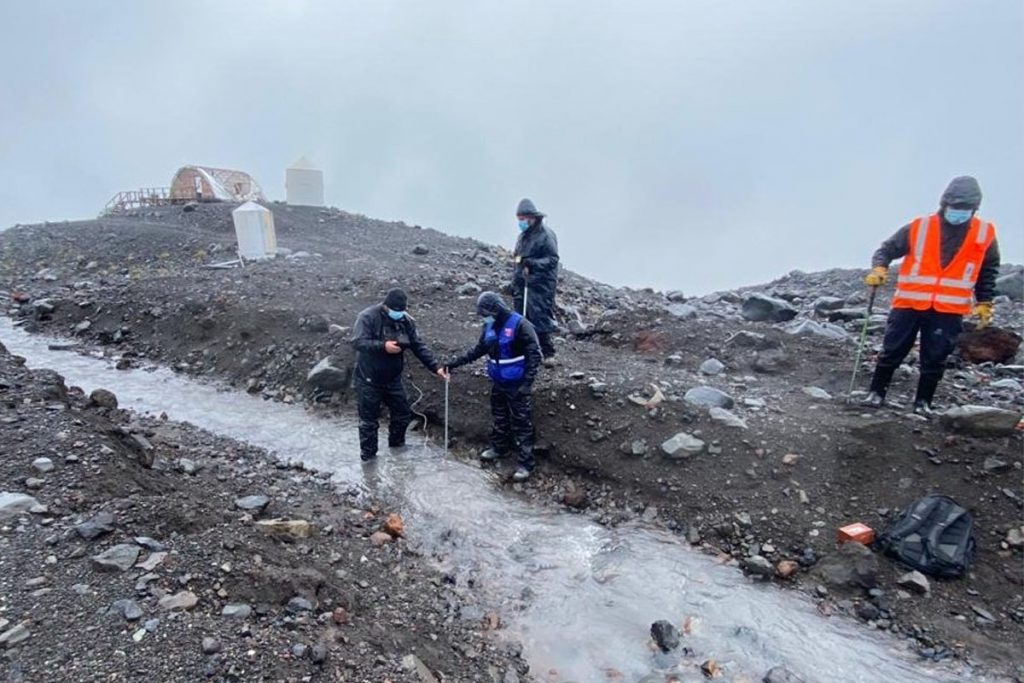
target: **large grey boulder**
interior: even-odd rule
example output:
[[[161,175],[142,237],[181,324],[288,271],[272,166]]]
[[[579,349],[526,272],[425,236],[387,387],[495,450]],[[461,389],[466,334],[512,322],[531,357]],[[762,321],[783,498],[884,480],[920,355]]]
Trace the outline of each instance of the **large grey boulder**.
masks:
[[[335,364],[337,360],[332,356],[327,356],[318,362],[307,374],[307,382],[312,388],[324,392],[334,392],[346,390],[350,385],[352,373],[351,368],[342,368]]]
[[[1001,409],[992,406],[966,405],[950,409],[941,415],[940,419],[943,425],[953,431],[975,436],[989,436],[994,437],[1011,435],[1015,433],[1018,424],[1023,416],[1020,412]]]
[[[841,588],[873,588],[877,583],[879,564],[877,557],[864,545],[854,542],[847,542],[840,546],[838,550],[827,555],[814,566],[812,575],[827,586]]]
[[[747,320],[755,322],[784,322],[789,321],[796,317],[798,311],[786,301],[755,293],[747,297],[743,304],[741,314]]]

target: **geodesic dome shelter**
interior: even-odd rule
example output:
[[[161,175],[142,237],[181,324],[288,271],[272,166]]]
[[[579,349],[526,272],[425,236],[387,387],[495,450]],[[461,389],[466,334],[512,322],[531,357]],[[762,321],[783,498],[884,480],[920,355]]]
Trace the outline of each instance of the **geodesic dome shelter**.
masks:
[[[249,174],[242,171],[198,166],[185,166],[178,170],[173,179],[170,190],[170,200],[175,201],[185,200],[206,201],[225,201],[240,202],[265,200],[260,186]]]

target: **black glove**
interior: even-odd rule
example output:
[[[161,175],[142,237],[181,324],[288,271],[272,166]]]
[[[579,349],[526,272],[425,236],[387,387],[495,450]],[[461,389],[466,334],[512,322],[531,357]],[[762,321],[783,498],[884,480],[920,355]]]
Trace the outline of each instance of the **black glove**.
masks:
[[[528,268],[532,273],[534,266],[532,260],[523,257],[520,261],[520,266],[523,268]]]

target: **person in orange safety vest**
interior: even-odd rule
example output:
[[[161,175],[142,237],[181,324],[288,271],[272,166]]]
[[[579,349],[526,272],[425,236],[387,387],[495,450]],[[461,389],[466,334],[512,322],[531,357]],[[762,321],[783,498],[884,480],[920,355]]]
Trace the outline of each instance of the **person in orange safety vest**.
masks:
[[[902,258],[881,352],[864,405],[874,407],[882,406],[892,377],[920,335],[920,376],[914,401],[914,412],[926,416],[931,415],[933,398],[944,371],[947,358],[954,349],[962,327],[963,316],[975,313],[979,319],[979,328],[988,325],[993,317],[993,297],[1000,264],[1000,257],[994,224],[976,215],[982,199],[981,186],[974,177],[962,176],[953,179],[942,195],[938,212],[916,218],[883,243],[872,258],[873,269],[865,279],[867,286],[878,287],[886,282],[890,262]]]

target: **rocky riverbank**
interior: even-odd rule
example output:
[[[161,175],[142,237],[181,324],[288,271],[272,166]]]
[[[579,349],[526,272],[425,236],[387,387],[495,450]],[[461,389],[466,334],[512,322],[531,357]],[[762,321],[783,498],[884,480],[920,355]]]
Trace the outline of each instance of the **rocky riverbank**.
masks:
[[[544,369],[535,392],[538,429],[544,446],[539,477],[516,490],[540,502],[566,505],[610,524],[640,518],[676,531],[697,547],[745,570],[755,580],[778,581],[814,596],[822,613],[862,620],[866,626],[915,639],[924,658],[962,657],[982,667],[1015,674],[1024,640],[1021,434],[1012,428],[987,436],[909,415],[905,408],[917,377],[912,357],[893,389],[894,408],[868,414],[844,404],[857,330],[868,313],[859,271],[831,271],[817,274],[794,273],[764,286],[702,297],[615,289],[566,272],[560,295],[562,325],[557,367]],[[21,227],[0,235],[0,286],[11,298],[10,314],[31,330],[68,337],[71,343],[99,347],[126,367],[150,359],[191,375],[215,377],[270,400],[311,403],[322,411],[348,411],[344,380],[350,357],[344,330],[362,307],[378,302],[390,286],[405,286],[423,336],[445,357],[474,342],[478,323],[472,311],[476,291],[501,287],[510,271],[505,250],[404,224],[384,223],[338,211],[274,206],[279,242],[288,253],[273,261],[236,268],[209,267],[233,257],[229,207],[205,204],[192,211],[164,210],[78,223]],[[978,562],[968,578],[923,584],[886,558],[835,546],[836,529],[856,520],[881,530],[903,506],[931,491],[950,495],[974,513],[979,543]],[[1024,406],[1021,359],[1012,350],[995,361],[957,359],[937,397],[946,406],[980,404],[1019,414]],[[452,386],[453,451],[470,460],[488,435],[487,381],[476,371],[456,374]],[[997,324],[1018,331],[1024,321],[1016,269],[1007,269],[1003,298],[997,304]],[[413,367],[408,378],[425,393],[418,407],[435,426],[443,414],[440,383]],[[887,300],[879,300],[869,322],[868,370],[879,342]],[[332,368],[310,385],[309,370],[327,357]],[[965,352],[966,357],[998,351],[1005,338]]]
[[[28,369],[0,345],[0,634],[0,668],[6,681],[294,681],[327,680],[428,682],[436,680],[513,681],[528,670],[513,646],[497,642],[482,623],[460,619],[462,598],[428,560],[409,549],[398,518],[390,517],[386,503],[336,489],[326,476],[277,463],[260,450],[166,420],[143,418],[117,408],[117,396],[100,389],[87,396],[51,371]]]

